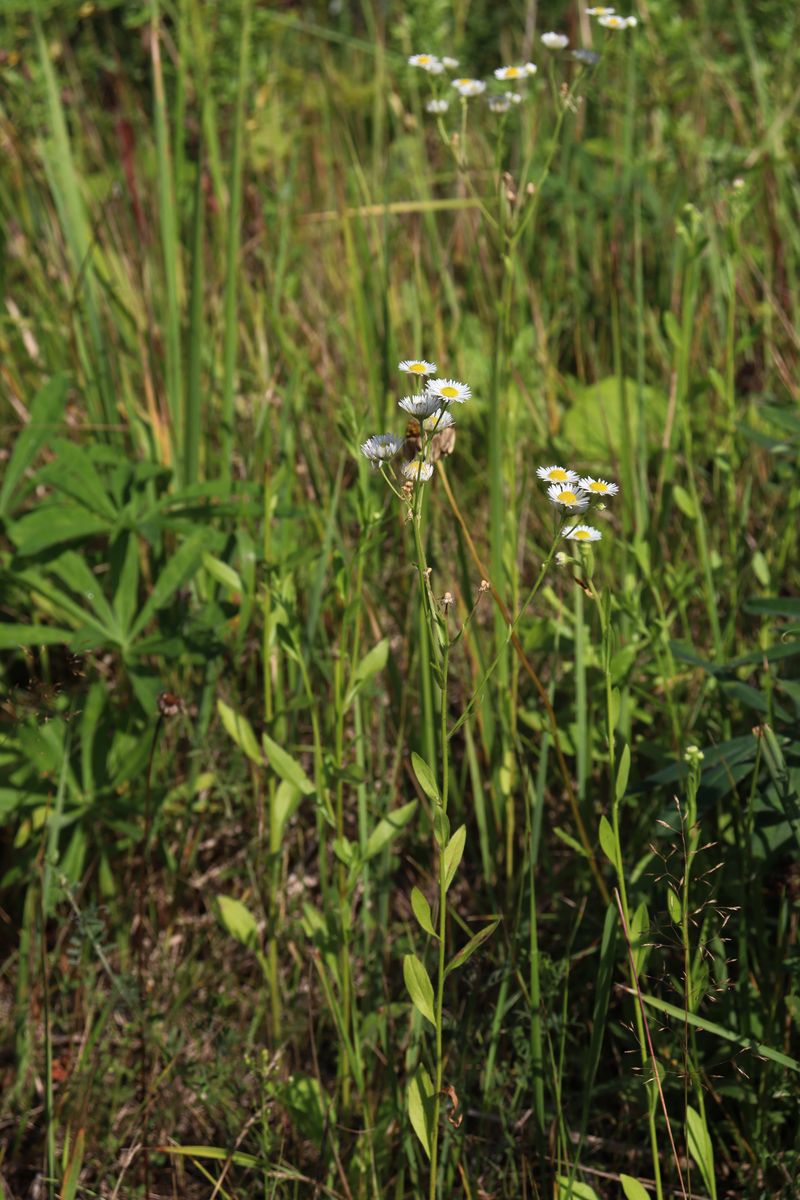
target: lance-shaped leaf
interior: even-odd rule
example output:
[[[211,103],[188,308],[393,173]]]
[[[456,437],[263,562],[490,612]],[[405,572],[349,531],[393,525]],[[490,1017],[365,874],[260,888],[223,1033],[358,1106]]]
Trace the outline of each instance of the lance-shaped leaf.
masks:
[[[460,863],[463,855],[466,837],[466,828],[464,824],[455,831],[448,843],[444,853],[445,881],[445,891],[448,890]]]
[[[380,820],[367,841],[363,857],[368,860],[378,854],[401,830],[411,819],[417,807],[417,801],[414,800],[399,808]]]
[[[262,734],[262,743],[270,765],[275,772],[283,779],[292,784],[304,795],[310,795],[316,790],[314,785],[298,762],[266,734]]]
[[[420,1141],[426,1154],[430,1159],[434,1114],[435,1108],[433,1083],[424,1066],[420,1065],[408,1085],[407,1094],[408,1111],[412,1126]]]
[[[467,944],[455,955],[446,968],[445,975],[449,975],[453,971],[462,966],[488,938],[492,936],[499,923],[499,919],[495,919],[473,936]]]
[[[415,775],[422,789],[428,797],[430,799],[435,802],[440,802],[440,797],[437,783],[433,772],[424,759],[413,751],[411,757]]]
[[[238,941],[252,949],[258,945],[258,929],[255,919],[246,906],[238,899],[225,895],[219,895],[217,899],[221,921],[226,931]]]
[[[354,671],[344,702],[345,708],[348,708],[364,683],[385,668],[388,657],[389,644],[388,639],[383,639],[363,657]]]
[[[651,1196],[640,1182],[634,1178],[624,1173],[620,1175],[620,1180],[626,1200],[652,1200]]]
[[[613,866],[617,867],[617,857],[616,842],[611,824],[605,816],[601,816],[599,830],[599,839],[602,850]]]
[[[404,955],[403,971],[405,983],[413,1004],[430,1023],[435,1026],[434,1001],[434,994],[432,985],[424,964],[413,954]]]
[[[411,903],[412,909],[420,925],[425,932],[435,937],[438,937],[434,928],[432,919],[431,910],[428,900],[418,888],[414,887],[411,894]]]
[[[217,709],[225,730],[236,744],[252,762],[263,767],[264,761],[256,736],[249,721],[226,704],[219,698],[217,704]]]

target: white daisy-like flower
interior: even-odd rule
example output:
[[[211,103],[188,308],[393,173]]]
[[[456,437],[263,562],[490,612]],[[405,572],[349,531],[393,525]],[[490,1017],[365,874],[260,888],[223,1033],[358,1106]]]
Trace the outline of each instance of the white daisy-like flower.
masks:
[[[451,413],[445,409],[438,409],[422,421],[422,428],[427,433],[434,433],[439,432],[444,429],[455,425],[455,420]]]
[[[454,403],[462,403],[470,398],[472,394],[469,385],[450,379],[436,379],[427,382],[427,391],[439,401],[444,400],[447,404]]]
[[[546,32],[541,37],[542,42],[548,49],[555,50],[565,49],[569,41],[568,36],[554,32]]]
[[[435,363],[429,362],[425,360],[403,360],[398,365],[398,371],[420,376],[427,376],[435,373],[437,368]]]
[[[585,525],[577,525],[572,527],[567,526],[562,529],[562,536],[570,540],[589,542],[595,542],[601,540],[602,534],[597,530],[592,527]]]
[[[361,450],[364,455],[372,464],[376,470],[380,465],[393,459],[401,451],[403,444],[403,439],[389,433],[370,436],[361,446]]]
[[[578,482],[578,475],[575,471],[554,465],[552,466],[537,468],[537,475],[540,479],[549,483],[562,484],[570,484]]]
[[[411,55],[407,60],[409,65],[423,69],[427,71],[435,71],[438,66],[441,70],[440,60],[436,56],[425,53]]]
[[[414,482],[424,482],[429,480],[433,473],[433,467],[431,463],[420,460],[414,460],[405,464],[402,469],[402,473],[405,479]]]
[[[441,60],[443,66],[449,70],[454,70],[458,68],[459,64],[459,60],[449,56],[443,56]]]
[[[579,511],[585,510],[588,506],[589,501],[586,493],[574,485],[563,486],[558,484],[553,484],[548,489],[548,496],[552,503],[558,506]]]
[[[627,19],[627,26],[630,28],[635,28],[638,24],[638,19],[634,16],[629,16]]]
[[[413,417],[422,420],[430,416],[441,407],[441,398],[426,391],[417,395],[405,397],[398,402],[399,407]]]
[[[445,99],[438,99],[434,98],[427,101],[425,107],[428,113],[439,115],[445,113],[449,107],[449,102]]]
[[[509,92],[499,95],[495,95],[487,97],[488,107],[494,113],[507,113],[512,106],[520,103],[522,99],[520,93]]]
[[[457,89],[461,96],[467,98],[476,96],[482,94],[486,88],[485,82],[477,79],[467,78],[461,78],[452,81],[452,85]]]
[[[523,79],[530,73],[527,67],[533,64],[529,64],[526,66],[505,66],[495,69],[494,74],[498,80],[503,81]]]
[[[532,76],[536,74],[539,68],[535,64],[531,62],[527,62],[524,67],[525,75],[528,76]]]
[[[602,17],[613,15],[616,10],[612,7],[595,6],[586,9],[586,13],[591,16]]]
[[[598,495],[611,496],[615,495],[619,492],[619,488],[617,484],[608,482],[604,480],[591,477],[582,477],[578,482],[580,488],[592,495]]]
[[[611,29],[620,30],[628,28],[628,19],[617,15],[607,15],[605,16],[600,16],[598,22],[602,26]]]

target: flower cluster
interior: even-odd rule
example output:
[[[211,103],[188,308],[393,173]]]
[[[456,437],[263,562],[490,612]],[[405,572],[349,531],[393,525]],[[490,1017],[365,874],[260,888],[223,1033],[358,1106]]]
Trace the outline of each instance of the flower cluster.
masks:
[[[548,485],[547,494],[550,501],[557,510],[563,510],[575,514],[585,512],[592,502],[616,495],[619,490],[618,484],[589,476],[581,476],[572,469],[555,465],[537,468],[537,477]],[[585,542],[599,541],[603,535],[592,526],[573,523],[563,526],[561,532],[562,536],[570,540]]]
[[[398,400],[398,406],[414,421],[413,432],[419,435],[419,453],[401,467],[401,473],[407,484],[428,481],[433,475],[433,464],[430,454],[433,436],[455,426],[455,420],[450,409],[451,405],[464,403],[473,396],[468,384],[449,378],[431,378],[437,371],[436,364],[423,359],[408,359],[400,362],[397,367],[401,372],[417,378],[422,386],[419,390]],[[370,436],[361,446],[361,451],[375,469],[382,469],[398,456],[408,443],[391,433]]]
[[[433,76],[442,75],[445,70],[454,70],[459,66],[457,59],[425,53],[411,55],[407,61],[411,65]],[[524,82],[534,76],[539,68],[533,63],[529,62],[524,64],[498,67],[494,72],[495,79],[501,82]],[[451,86],[464,101],[484,95],[487,91],[487,82],[481,79],[464,76],[451,79]],[[515,91],[488,93],[485,98],[490,111],[497,114],[503,114],[522,102],[523,95]],[[442,116],[449,109],[450,103],[446,96],[435,94],[425,102],[425,110],[432,115]],[[547,34],[542,37],[543,44],[551,49],[559,49],[567,45],[568,39],[559,34]]]
[[[598,18],[598,23],[602,26],[610,29],[619,30],[636,27],[638,23],[636,16],[625,17],[618,15],[613,7],[591,7],[586,10],[587,14]]]

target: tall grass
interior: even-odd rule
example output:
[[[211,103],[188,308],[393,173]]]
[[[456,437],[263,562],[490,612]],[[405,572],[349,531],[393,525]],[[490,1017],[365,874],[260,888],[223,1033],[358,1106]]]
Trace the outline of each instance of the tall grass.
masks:
[[[796,1193],[798,1032],[797,919],[800,778],[798,659],[798,346],[797,14],[782,4],[641,5],[635,30],[606,31],[575,6],[289,6],[149,2],[135,6],[54,5],[6,14],[0,108],[4,305],[0,328],[6,456],[0,486],[3,1043],[0,1190],[15,1195],[347,1196],[785,1197]],[[402,429],[398,360],[424,354],[475,393],[459,410],[455,446],[423,487],[390,490],[358,450],[368,433]],[[535,469],[556,462],[621,483],[590,555],[558,539]],[[538,62],[526,100],[503,117],[433,77],[451,111],[426,113],[429,78],[405,61],[419,51],[458,56],[461,71],[488,79],[502,62]],[[596,64],[544,49],[538,35],[551,26],[601,54]]]

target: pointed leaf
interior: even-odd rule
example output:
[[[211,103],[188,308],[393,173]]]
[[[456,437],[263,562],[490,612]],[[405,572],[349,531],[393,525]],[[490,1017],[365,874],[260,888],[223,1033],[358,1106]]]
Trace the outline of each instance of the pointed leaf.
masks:
[[[388,658],[389,644],[388,639],[384,638],[363,657],[354,672],[345,699],[345,708],[349,707],[358,692],[365,682],[385,668]]]
[[[186,540],[169,559],[158,577],[148,598],[131,629],[131,639],[136,638],[160,609],[164,607],[170,602],[176,591],[192,578],[199,566],[204,544],[208,541],[206,533],[199,533]]]
[[[416,777],[422,789],[429,799],[435,802],[440,802],[440,797],[437,783],[434,775],[431,769],[425,761],[413,751],[411,756],[413,769]]]
[[[420,1141],[426,1154],[430,1158],[435,1105],[433,1097],[434,1089],[432,1081],[424,1066],[420,1065],[409,1083],[407,1091],[407,1099],[409,1115],[412,1126]]]
[[[466,837],[466,826],[462,825],[453,834],[444,852],[445,880],[445,891],[448,890],[460,863],[463,855]]]
[[[266,734],[262,734],[262,744],[270,766],[281,778],[294,785],[304,795],[312,795],[315,791],[315,786],[297,761]]]
[[[412,909],[420,925],[425,932],[433,936],[439,938],[433,926],[431,910],[428,900],[416,886],[412,889],[411,898],[411,903]]]
[[[242,581],[237,571],[228,564],[207,552],[202,555],[203,566],[212,578],[230,591],[241,595],[245,592]]]
[[[364,852],[364,858],[369,859],[378,854],[401,830],[411,819],[417,807],[417,801],[415,800],[397,809],[386,817],[382,818],[368,839]]]
[[[706,1124],[702,1116],[692,1107],[688,1106],[686,1112],[688,1150],[700,1170],[707,1191],[714,1193],[714,1174],[713,1149]]]
[[[558,1175],[559,1193],[559,1200],[599,1200],[596,1191],[589,1185],[566,1176]]]
[[[408,992],[414,1005],[431,1024],[435,1026],[434,1003],[434,994],[431,982],[424,964],[414,954],[406,954],[404,958],[403,966],[404,978]]]
[[[453,958],[447,966],[445,974],[449,974],[463,965],[475,952],[494,932],[499,924],[499,919],[495,919],[473,936],[470,940]]]
[[[234,742],[245,754],[252,761],[260,766],[264,767],[264,759],[255,734],[247,718],[236,712],[219,698],[217,704],[217,709],[225,729]]]
[[[600,821],[599,830],[599,837],[600,845],[604,853],[611,863],[616,867],[617,865],[617,859],[616,842],[611,824],[605,816],[602,816]]]
[[[60,424],[69,384],[69,374],[60,373],[49,380],[39,391],[31,404],[29,421],[16,438],[10,458],[4,469],[2,483],[0,487],[0,515],[6,514],[12,494],[25,473],[33,464],[42,445],[51,438]]]
[[[617,802],[621,801],[625,793],[627,787],[630,769],[630,762],[631,758],[629,745],[625,744],[621,753],[617,773],[615,789],[615,793]]]

